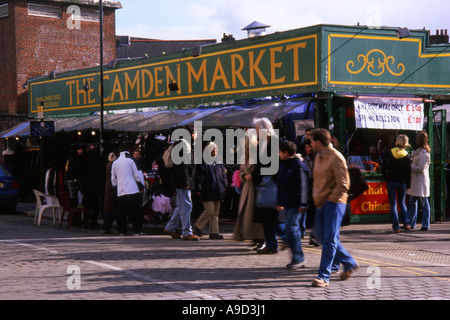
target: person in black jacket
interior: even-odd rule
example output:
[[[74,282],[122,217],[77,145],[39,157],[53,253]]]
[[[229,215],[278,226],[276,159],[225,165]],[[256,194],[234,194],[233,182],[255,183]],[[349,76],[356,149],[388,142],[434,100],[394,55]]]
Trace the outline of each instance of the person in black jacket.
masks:
[[[89,209],[90,213],[90,224],[92,229],[98,229],[98,220],[100,205],[100,201],[104,190],[105,172],[105,164],[98,152],[97,146],[93,144],[90,144],[86,152],[81,159],[81,167],[80,190],[83,195],[83,200],[82,202],[85,207]]]
[[[195,189],[195,167],[193,159],[193,149],[190,143],[184,139],[180,139],[179,141],[175,142],[175,146],[181,143],[185,144],[183,150],[187,151],[187,157],[190,157],[191,161],[183,162],[173,167],[172,184],[176,191],[176,207],[172,214],[171,218],[167,224],[164,231],[172,236],[172,238],[181,238],[184,240],[196,241],[200,238],[193,234],[191,223],[191,214],[193,206],[191,195],[191,191]],[[181,235],[178,231],[181,225]]]
[[[290,263],[286,265],[286,268],[291,270],[305,267],[304,260],[304,256],[301,245],[301,239],[300,222],[302,215],[306,214],[308,199],[308,192],[309,182],[307,174],[307,165],[300,160],[296,155],[296,146],[293,142],[285,141],[280,144],[279,151],[280,160],[281,160],[278,176],[278,211],[285,210],[285,235],[286,241],[292,252],[292,258]]]
[[[408,153],[405,149],[409,144],[407,135],[400,134],[396,140],[396,147],[393,148],[385,155],[382,167],[383,178],[387,181],[387,190],[390,206],[390,212],[393,223],[392,228],[394,233],[400,233],[399,218],[397,210],[397,200],[400,207],[400,212],[403,218],[404,218],[407,211],[405,200],[406,190],[410,187],[411,173],[411,159]]]
[[[203,228],[209,223],[210,239],[223,239],[223,236],[219,234],[219,215],[221,203],[224,199],[227,185],[228,184],[224,166],[223,164],[214,162],[209,164],[207,164],[204,159],[202,164],[197,166],[197,183],[196,188],[198,196],[200,196],[203,202],[204,210],[198,219],[194,228],[194,234],[201,237]],[[217,145],[212,142],[205,147],[211,150],[211,157],[214,158],[218,152]]]

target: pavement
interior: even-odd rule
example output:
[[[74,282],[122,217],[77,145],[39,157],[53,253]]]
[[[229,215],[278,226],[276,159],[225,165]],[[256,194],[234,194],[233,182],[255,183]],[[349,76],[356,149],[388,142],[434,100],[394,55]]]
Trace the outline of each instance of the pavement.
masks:
[[[332,275],[328,288],[313,288],[310,283],[317,274],[322,248],[309,245],[309,231],[302,244],[306,260],[306,268],[298,270],[288,270],[284,267],[290,260],[289,249],[270,255],[256,254],[250,241],[237,242],[231,239],[234,222],[221,220],[220,228],[225,240],[210,240],[206,235],[196,242],[173,239],[161,232],[164,225],[146,225],[146,235],[132,236],[101,235],[99,230],[81,229],[75,226],[68,230],[65,220],[60,230],[47,215],[39,226],[34,225],[34,204],[19,203],[16,214],[0,214],[0,247],[2,252],[0,262],[0,300],[154,300],[182,301],[173,311],[175,315],[194,314],[201,309],[184,309],[197,305],[190,302],[220,301],[230,303],[258,303],[259,311],[268,314],[271,305],[260,308],[271,301],[356,300],[450,300],[450,221],[433,223],[429,231],[423,232],[416,229],[395,234],[391,232],[390,224],[353,224],[341,228],[341,242],[361,266],[349,280],[341,281],[338,274]],[[216,310],[224,313],[226,309]]]

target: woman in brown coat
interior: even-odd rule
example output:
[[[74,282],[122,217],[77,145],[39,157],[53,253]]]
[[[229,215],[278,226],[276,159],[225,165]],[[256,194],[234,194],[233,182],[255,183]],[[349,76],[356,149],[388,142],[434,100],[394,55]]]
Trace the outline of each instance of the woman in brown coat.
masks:
[[[104,214],[104,221],[101,233],[104,234],[112,234],[111,229],[116,213],[117,191],[113,188],[111,180],[111,171],[113,162],[117,159],[117,155],[114,153],[110,153],[108,157],[108,162],[106,166],[106,178],[104,196],[104,202],[103,206]]]

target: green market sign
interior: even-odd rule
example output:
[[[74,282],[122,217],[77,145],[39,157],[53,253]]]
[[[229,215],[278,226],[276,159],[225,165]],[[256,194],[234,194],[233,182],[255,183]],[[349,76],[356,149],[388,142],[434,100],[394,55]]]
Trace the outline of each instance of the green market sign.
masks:
[[[221,49],[208,51],[205,47],[201,56],[193,57],[187,50],[181,56],[166,60],[140,59],[132,63],[121,64],[118,68],[104,70],[104,110],[198,103],[209,101],[221,101],[229,99],[266,96],[280,92],[291,93],[298,92],[299,88],[318,86],[318,73],[317,34],[270,41],[255,41],[251,44],[242,46],[230,45],[215,45]],[[30,112],[33,116],[41,111],[46,115],[52,114],[75,113],[98,111],[100,106],[100,81],[99,70],[91,70],[91,72],[71,75],[57,75],[57,79],[30,81]],[[177,83],[178,90],[172,92],[169,88],[170,83]]]
[[[146,58],[117,63],[115,67],[104,70],[104,110],[126,109],[160,106],[172,106],[244,99],[274,95],[322,92],[341,92],[395,94],[450,95],[450,45],[428,46],[428,31],[412,31],[409,38],[399,39],[394,29],[372,29],[361,27],[319,25],[312,27],[271,34],[265,36],[202,47],[202,54],[194,57],[190,48],[184,52],[150,59]],[[99,67],[56,74],[55,80],[43,77],[29,81],[29,114],[34,117],[84,114],[100,111],[100,72]],[[169,90],[169,84],[177,84],[176,91]]]

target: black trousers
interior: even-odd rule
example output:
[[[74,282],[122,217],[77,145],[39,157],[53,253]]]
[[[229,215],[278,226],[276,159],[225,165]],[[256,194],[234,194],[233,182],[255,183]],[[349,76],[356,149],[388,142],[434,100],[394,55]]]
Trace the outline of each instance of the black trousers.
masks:
[[[127,223],[129,217],[131,221],[133,226],[133,233],[141,233],[143,224],[142,209],[142,196],[139,192],[135,194],[132,194],[120,196],[117,199],[117,230],[119,234],[127,234]]]

